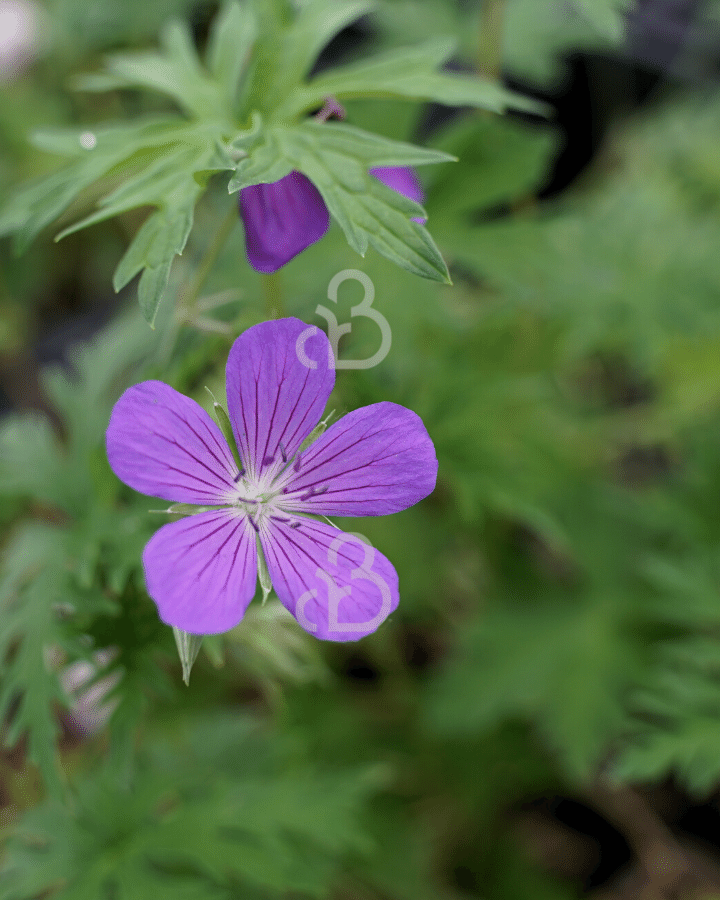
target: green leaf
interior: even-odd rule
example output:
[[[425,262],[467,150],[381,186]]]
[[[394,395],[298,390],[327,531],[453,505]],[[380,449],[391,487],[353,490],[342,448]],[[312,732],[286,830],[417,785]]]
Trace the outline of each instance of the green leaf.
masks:
[[[212,78],[204,69],[198,57],[188,26],[178,21],[173,21],[166,26],[161,35],[162,53],[141,53],[110,56],[105,61],[105,72],[95,75],[78,76],[72,84],[78,90],[105,92],[112,89],[132,87],[149,89],[171,96],[189,116],[204,120],[211,118],[224,119],[233,113],[226,104],[220,82]]]
[[[48,656],[64,641],[55,607],[66,603],[69,595],[65,563],[67,556],[67,536],[61,529],[38,524],[29,524],[14,535],[2,554],[2,575],[0,585],[0,720],[11,717],[10,726],[5,736],[5,745],[12,746],[27,732],[29,759],[38,765],[44,780],[53,793],[60,793],[61,785],[54,742],[58,731],[52,704],[66,701]]]
[[[552,163],[552,157],[557,149],[557,136],[548,128],[540,128],[497,116],[463,116],[447,126],[433,139],[438,148],[454,154],[459,160],[457,164],[431,170],[431,182],[427,191],[428,197],[427,206],[434,222],[436,215],[457,220],[461,229],[465,223],[465,214],[474,213],[527,198],[543,179]]]
[[[307,0],[301,6],[283,41],[283,52],[281,62],[283,72],[288,84],[294,85],[307,76],[321,51],[339,32],[359,18],[375,9],[377,5],[376,0]]]
[[[74,507],[74,490],[69,498],[67,490],[67,478],[63,476],[63,455],[49,419],[38,413],[22,415],[12,415],[3,420],[0,426],[0,494],[28,497],[71,511]]]
[[[374,166],[415,165],[452,160],[448,154],[386,139],[343,124],[306,121],[294,127],[276,126],[267,128],[248,150],[248,157],[239,162],[229,186],[231,191],[262,181],[270,181],[294,169],[302,172],[315,183],[331,213],[341,226],[351,247],[363,257],[369,245],[406,270],[432,280],[450,282],[446,266],[426,228],[413,221],[412,217],[425,216],[422,207],[383,184],[368,172]]]
[[[621,700],[638,662],[629,640],[618,630],[616,623],[600,613],[598,601],[572,610],[562,606],[543,606],[536,602],[526,608],[509,604],[484,616],[462,636],[462,650],[457,659],[430,688],[429,718],[434,727],[446,734],[488,733],[506,720],[518,717],[537,722],[550,746],[560,753],[567,775],[582,780],[590,774],[624,723]]]
[[[624,13],[634,5],[634,0],[554,0],[540,5],[534,0],[507,0],[503,35],[504,61],[508,70],[534,83],[551,84],[559,82],[565,72],[567,61],[573,53],[606,51],[619,46],[624,36]]]
[[[574,0],[582,12],[602,34],[607,36],[614,43],[619,43],[624,36],[626,21],[625,17],[635,4],[635,0]]]
[[[174,150],[176,142],[187,142],[192,133],[196,135],[195,142],[199,141],[198,132],[190,132],[187,124],[176,119],[157,118],[130,125],[115,125],[88,131],[76,130],[45,130],[36,134],[36,143],[45,149],[74,157],[74,162],[63,169],[34,181],[17,191],[0,213],[0,235],[16,232],[15,247],[21,253],[45,226],[62,214],[81,193],[93,183],[142,151],[149,152],[148,160],[156,159],[159,147],[166,145]],[[205,144],[215,148],[216,138],[205,135]]]
[[[183,250],[192,226],[194,206],[205,187],[209,174],[219,170],[232,168],[234,164],[220,142],[215,128],[185,126],[168,128],[161,122],[157,127],[144,130],[136,139],[146,142],[144,149],[159,141],[147,158],[153,161],[136,175],[129,178],[114,191],[99,201],[100,209],[65,229],[56,236],[57,240],[84,228],[144,205],[153,205],[160,208],[146,220],[118,265],[113,281],[117,292],[139,272],[144,270],[139,287],[140,305],[147,320],[152,325],[168,279],[173,258]],[[121,132],[114,135],[115,140],[123,137]],[[166,143],[169,136],[173,142]]]
[[[235,1],[227,4],[214,21],[210,35],[206,57],[208,69],[221,86],[226,108],[236,112],[238,100],[242,87],[242,77],[248,62],[248,57],[258,36],[257,20],[249,3],[240,4]]]
[[[720,736],[717,726],[717,710],[720,703],[720,651],[717,640],[700,634],[667,642],[656,656],[656,665],[648,674],[644,687],[635,691],[632,697],[633,717],[624,747],[615,760],[612,773],[617,779],[635,781],[663,780],[673,773],[686,785],[691,793],[701,797],[711,792],[720,776]]]
[[[0,865],[1,900],[29,900],[52,889],[58,900],[92,900],[109,895],[121,900],[174,897],[208,900],[233,896],[261,900],[279,900],[290,895],[321,899],[329,895],[334,878],[353,857],[370,849],[360,815],[382,780],[378,769],[343,769],[326,774],[304,761],[277,752],[272,743],[243,720],[184,717],[194,735],[180,745],[155,741],[151,757],[144,751],[136,778],[130,789],[119,784],[111,764],[80,779],[73,805],[47,801],[27,813],[12,834]],[[217,752],[229,738],[228,753]]]
[[[276,117],[289,119],[320,104],[326,96],[333,96],[339,99],[369,97],[399,97],[412,100],[441,102],[446,105],[469,105],[501,113],[510,108],[540,114],[547,113],[544,105],[508,90],[496,83],[485,79],[434,71],[452,56],[455,45],[453,40],[435,38],[418,47],[389,51],[366,60],[330,70],[292,91],[276,112]]]
[[[182,253],[192,227],[194,206],[203,189],[192,179],[186,179],[181,187],[165,201],[164,205],[148,218],[138,232],[118,265],[113,276],[113,285],[116,291],[121,290],[138,272],[142,271],[138,292],[140,307],[148,323],[153,326],[159,304],[169,279],[171,265],[175,255]]]

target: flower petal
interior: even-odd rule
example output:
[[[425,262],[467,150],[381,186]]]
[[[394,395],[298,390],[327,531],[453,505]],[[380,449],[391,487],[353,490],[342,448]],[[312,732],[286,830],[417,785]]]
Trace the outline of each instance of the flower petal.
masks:
[[[222,504],[233,490],[237,468],[230,450],[219,428],[196,402],[159,381],[146,381],[130,388],[117,401],[111,415],[106,437],[107,456],[112,469],[121,480],[139,492],[170,501],[203,504]]]
[[[425,197],[417,175],[411,167],[375,167],[370,169],[370,173],[377,178],[387,186],[399,193],[420,204],[424,203]],[[423,224],[427,219],[414,216],[413,221]]]
[[[323,237],[329,227],[329,212],[317,188],[306,176],[294,170],[279,181],[246,187],[239,192],[239,208],[245,227],[246,250],[249,262],[258,271],[272,274],[309,246]]]
[[[261,472],[266,474],[268,481],[278,474],[318,423],[334,385],[335,373],[330,364],[332,353],[328,339],[323,332],[294,318],[259,323],[246,331],[235,341],[230,351],[226,370],[228,409],[243,463],[251,478],[257,478]]]
[[[211,634],[224,632],[238,624],[255,593],[257,573],[257,554],[255,534],[246,516],[237,516],[227,509],[196,514],[163,526],[146,545],[143,558],[148,593],[157,604],[161,620],[193,634]]]
[[[319,639],[338,641],[355,641],[374,631],[398,605],[399,598],[397,573],[386,557],[354,535],[310,519],[301,519],[298,527],[292,528],[290,523],[272,519],[264,521],[261,527],[261,540],[273,586],[281,602],[296,618],[302,627]]]
[[[357,516],[390,514],[406,509],[430,494],[435,487],[438,465],[433,444],[421,419],[412,411],[394,403],[380,402],[351,412],[335,423],[303,452],[288,474],[282,504],[285,509],[321,515]]]

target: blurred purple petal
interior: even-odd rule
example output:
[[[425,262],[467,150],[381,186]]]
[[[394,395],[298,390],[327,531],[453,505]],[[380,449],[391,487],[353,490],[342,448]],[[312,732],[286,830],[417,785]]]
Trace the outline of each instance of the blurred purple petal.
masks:
[[[237,515],[228,509],[196,514],[164,526],[153,536],[145,548],[143,558],[148,592],[158,607],[160,618],[165,622],[193,634],[211,634],[225,632],[239,623],[256,590],[257,558],[255,534],[246,517]]]
[[[321,522],[301,518],[299,527],[292,529],[288,523],[271,520],[260,535],[274,589],[282,603],[295,616],[302,627],[319,639],[338,641],[355,641],[374,631],[398,605],[398,580],[396,570],[383,555],[357,538]]]
[[[329,367],[330,351],[329,341],[322,331],[295,318],[288,318],[258,324],[245,331],[234,343],[230,351],[226,371],[228,409],[242,459],[250,480],[257,479],[262,472],[267,482],[278,474],[319,421],[335,382],[335,370]],[[315,368],[308,367],[314,362]]]
[[[159,381],[146,381],[128,389],[117,402],[112,412],[106,438],[107,455],[111,468],[121,480],[137,491],[170,501],[213,505],[225,503],[232,490],[237,469],[230,450],[219,428],[196,402]]]
[[[376,167],[370,169],[370,173],[377,178],[387,186],[410,199],[420,204],[424,203],[425,197],[417,175],[411,167]],[[413,221],[422,224],[426,222],[426,218],[414,217]]]
[[[299,471],[291,469],[284,489],[283,508],[320,515],[344,516],[385,515],[403,510],[425,498],[435,487],[438,465],[433,444],[421,419],[412,411],[391,402],[380,402],[351,412],[335,423],[301,454]]]
[[[239,191],[239,208],[245,225],[246,247],[249,262],[258,271],[272,274],[309,246],[323,237],[329,227],[329,213],[320,193],[312,182],[300,172],[294,171],[274,183],[253,185]]]

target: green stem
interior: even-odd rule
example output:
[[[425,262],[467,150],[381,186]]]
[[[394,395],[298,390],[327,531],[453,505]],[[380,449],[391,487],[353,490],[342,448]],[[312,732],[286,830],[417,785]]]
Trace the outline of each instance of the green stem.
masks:
[[[168,324],[157,351],[157,361],[164,367],[168,363],[183,323],[193,321],[197,316],[199,295],[226,241],[239,218],[238,208],[236,202],[231,202],[226,215],[217,231],[213,240],[206,250],[203,256],[187,291],[183,296],[176,312],[173,322]]]
[[[267,274],[262,274],[263,293],[266,312],[269,318],[280,318],[284,316],[284,309],[282,299],[282,286],[281,277],[279,272]]]
[[[193,311],[199,295],[226,241],[238,220],[239,216],[236,202],[231,202],[226,216],[219,228],[212,242],[206,251],[197,269],[196,274],[184,299],[185,305],[189,311]]]
[[[479,43],[477,57],[477,71],[480,76],[493,81],[499,81],[502,69],[503,41],[506,0],[483,0],[480,19]]]

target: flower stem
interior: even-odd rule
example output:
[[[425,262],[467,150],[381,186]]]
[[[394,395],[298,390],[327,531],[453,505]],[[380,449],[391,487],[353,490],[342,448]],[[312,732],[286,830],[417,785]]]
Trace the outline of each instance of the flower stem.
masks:
[[[477,70],[479,75],[492,81],[499,81],[502,69],[503,40],[506,0],[483,0],[480,17],[480,26],[477,59]]]
[[[217,231],[213,240],[206,250],[198,266],[188,289],[182,296],[178,304],[173,322],[169,323],[159,344],[156,358],[159,364],[165,367],[169,361],[179,333],[183,324],[194,324],[202,330],[218,330],[218,326],[222,327],[222,323],[216,323],[211,320],[204,320],[199,315],[203,310],[198,303],[200,293],[224,245],[239,217],[236,203],[231,202],[226,215]],[[200,326],[196,324],[197,320],[201,321]]]
[[[284,317],[284,310],[282,300],[282,286],[281,277],[279,272],[267,274],[262,274],[263,293],[266,313],[270,319]]]
[[[197,302],[200,293],[224,245],[239,217],[236,203],[230,203],[227,214],[221,224],[212,242],[206,251],[199,265],[193,280],[184,299],[184,304],[189,311],[193,310]]]

